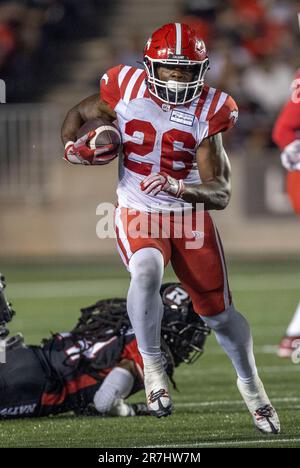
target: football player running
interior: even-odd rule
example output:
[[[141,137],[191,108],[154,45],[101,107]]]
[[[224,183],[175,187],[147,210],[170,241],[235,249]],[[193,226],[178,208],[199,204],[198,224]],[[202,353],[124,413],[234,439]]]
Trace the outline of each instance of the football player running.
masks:
[[[82,309],[80,318],[73,330],[67,333],[55,333],[51,338],[44,340],[40,346],[25,345],[21,333],[6,340],[6,362],[0,364],[0,419],[48,416],[72,411],[77,415],[139,416],[148,415],[149,411],[144,403],[131,404],[123,400],[144,388],[143,381],[143,364],[126,310],[126,300],[114,298],[100,301]],[[175,387],[173,376],[174,368],[184,362],[193,363],[203,352],[205,340],[210,331],[203,321],[195,314],[189,297],[180,284],[164,284],[161,289],[162,299],[164,306],[164,318],[162,326],[162,354],[166,373]],[[3,336],[9,334],[5,324],[13,317],[12,309],[5,299],[2,288],[0,295],[0,322]]]
[[[281,150],[281,159],[283,167],[287,170],[287,191],[294,210],[296,214],[300,215],[300,69],[298,69],[294,79],[292,93],[290,98],[281,111],[275,123],[273,130],[273,140]],[[298,306],[290,323],[279,345],[277,353],[281,357],[290,357],[300,342],[300,301]]]
[[[264,389],[256,368],[251,334],[247,321],[234,307],[229,289],[225,262],[220,237],[208,210],[224,210],[230,201],[231,187],[230,165],[222,143],[222,133],[234,125],[238,113],[236,103],[227,93],[204,84],[204,80],[209,64],[205,43],[188,25],[172,23],[163,26],[152,34],[144,49],[144,70],[124,65],[117,66],[107,71],[101,79],[100,95],[96,94],[82,101],[68,112],[62,128],[62,138],[65,145],[65,159],[70,162],[84,162],[88,151],[88,145],[76,145],[76,132],[84,121],[103,116],[116,120],[122,134],[124,158],[123,169],[117,190],[118,202],[115,220],[118,250],[132,277],[127,298],[127,307],[144,365],[146,398],[150,413],[158,417],[166,416],[172,413],[172,403],[161,359],[160,344],[160,328],[163,312],[162,301],[159,293],[165,267],[170,261],[178,278],[190,296],[195,310],[214,331],[218,341],[230,358],[238,376],[237,385],[258,429],[265,433],[278,433],[280,429],[278,417]],[[137,216],[152,222],[152,213],[170,213],[170,234],[147,232],[147,223],[143,223],[142,234],[138,239],[132,227]],[[174,235],[176,214],[192,210],[191,219],[195,248],[187,247],[190,235]],[[204,208],[204,242],[202,247],[197,247],[196,206],[199,202]]]

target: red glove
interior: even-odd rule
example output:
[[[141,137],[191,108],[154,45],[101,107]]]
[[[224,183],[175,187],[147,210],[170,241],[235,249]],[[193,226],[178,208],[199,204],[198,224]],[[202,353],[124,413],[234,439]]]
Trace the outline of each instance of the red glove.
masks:
[[[184,184],[182,179],[178,180],[173,178],[163,171],[158,173],[150,175],[143,180],[140,185],[141,186],[141,190],[148,194],[155,196],[160,192],[163,191],[177,198],[180,198],[185,188]]]
[[[76,164],[93,165],[101,165],[106,164],[116,157],[117,153],[113,152],[115,149],[115,145],[111,144],[104,145],[98,148],[92,149],[89,147],[89,143],[92,138],[96,135],[96,131],[90,131],[85,135],[78,139],[76,142],[70,141],[66,143],[65,148],[64,159],[70,163]]]
[[[96,150],[93,150],[89,148],[88,144],[91,139],[95,135],[95,131],[92,131],[80,138],[75,142],[70,141],[66,143],[65,148],[64,159],[69,162],[75,164],[82,164],[91,165],[93,161],[94,155]]]

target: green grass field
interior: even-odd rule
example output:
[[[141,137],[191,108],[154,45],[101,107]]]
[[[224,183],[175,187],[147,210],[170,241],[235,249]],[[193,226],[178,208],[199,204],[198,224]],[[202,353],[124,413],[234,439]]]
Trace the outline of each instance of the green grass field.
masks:
[[[275,353],[275,348],[300,298],[300,260],[256,262],[250,260],[230,262],[229,270],[236,307],[246,316],[252,325],[257,362],[264,383],[281,419],[282,431],[278,436],[263,436],[254,429],[251,419],[241,400],[235,384],[235,374],[229,361],[212,336],[208,339],[205,353],[194,366],[182,365],[177,371],[175,378],[180,392],[173,392],[176,409],[171,417],[160,420],[151,417],[129,418],[91,418],[68,415],[42,419],[0,422],[0,447],[201,447],[300,447],[300,364],[294,364],[289,360],[279,359]],[[87,305],[100,298],[126,295],[128,275],[120,263],[103,263],[53,262],[26,265],[1,262],[1,270],[6,276],[8,284],[7,293],[17,312],[11,327],[11,333],[22,331],[28,343],[36,344],[51,331],[67,331],[73,326],[79,314],[80,307]],[[145,400],[141,391],[132,401]],[[169,270],[166,274],[167,281],[173,277]]]

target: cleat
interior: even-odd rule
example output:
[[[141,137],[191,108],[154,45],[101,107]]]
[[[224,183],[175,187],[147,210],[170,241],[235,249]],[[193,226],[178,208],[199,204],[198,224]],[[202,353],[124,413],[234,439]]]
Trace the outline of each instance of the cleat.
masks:
[[[280,431],[280,424],[278,416],[275,410],[272,406],[261,381],[258,376],[255,383],[256,391],[251,392],[249,388],[249,384],[246,384],[238,378],[237,383],[238,388],[252,416],[255,427],[261,432],[265,434],[278,434]]]
[[[169,393],[168,388],[167,377],[162,367],[160,365],[160,369],[152,370],[148,368],[144,375],[144,380],[147,402],[147,406],[149,411],[151,415],[159,418],[167,416],[171,414],[173,408],[171,399]]]
[[[300,346],[300,336],[284,336],[281,341],[278,347],[277,354],[279,357],[283,357],[283,358],[287,357],[291,357],[293,353],[298,346]]]
[[[257,409],[254,413],[254,421],[257,428],[260,432],[267,434],[278,434],[280,431],[280,425],[278,416],[275,410],[272,406],[268,404]]]

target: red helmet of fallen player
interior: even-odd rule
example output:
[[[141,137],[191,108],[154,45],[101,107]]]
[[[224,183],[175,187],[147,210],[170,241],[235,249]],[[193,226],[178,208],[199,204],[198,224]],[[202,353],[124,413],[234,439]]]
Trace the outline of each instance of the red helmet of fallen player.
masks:
[[[203,41],[192,28],[185,24],[177,23],[171,23],[163,26],[154,32],[147,42],[144,49],[144,63],[147,75],[147,84],[150,93],[166,103],[176,105],[188,103],[200,95],[204,84],[204,76],[209,67],[209,61],[207,55],[206,47]],[[193,77],[190,82],[168,81],[163,81],[158,78],[157,69],[160,65],[166,67],[176,66],[188,67],[193,73]]]

